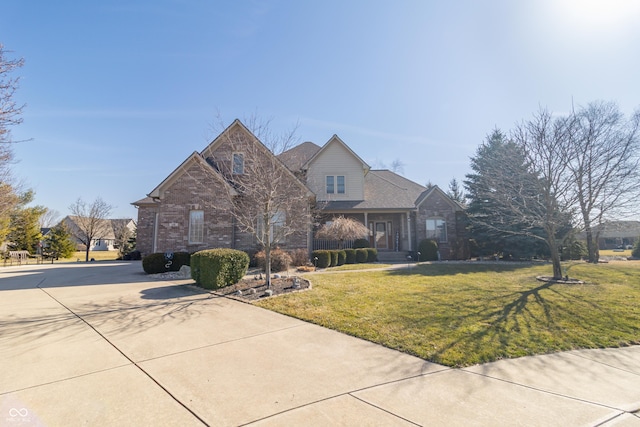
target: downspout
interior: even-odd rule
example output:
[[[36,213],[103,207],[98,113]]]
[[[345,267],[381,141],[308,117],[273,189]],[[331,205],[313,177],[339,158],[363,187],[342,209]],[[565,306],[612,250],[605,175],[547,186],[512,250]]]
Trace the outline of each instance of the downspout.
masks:
[[[155,212],[154,224],[153,237],[153,244],[152,253],[156,253],[157,251],[157,244],[158,228],[159,216],[159,212]]]

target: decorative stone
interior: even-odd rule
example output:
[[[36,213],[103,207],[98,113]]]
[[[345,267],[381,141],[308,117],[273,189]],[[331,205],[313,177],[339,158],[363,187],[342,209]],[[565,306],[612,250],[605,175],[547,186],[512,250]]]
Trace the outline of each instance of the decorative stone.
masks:
[[[280,279],[281,277],[281,275],[279,274],[274,274],[273,277],[275,279]]]
[[[240,296],[244,295],[243,294],[242,290],[237,290],[236,293],[236,295]]]
[[[191,270],[190,266],[184,265],[180,267],[179,273],[180,277],[189,278],[191,278]]]
[[[250,288],[249,291],[250,294],[256,294],[256,289],[254,288]]]
[[[267,289],[265,292],[266,296],[271,296],[273,295],[273,291],[271,289]]]

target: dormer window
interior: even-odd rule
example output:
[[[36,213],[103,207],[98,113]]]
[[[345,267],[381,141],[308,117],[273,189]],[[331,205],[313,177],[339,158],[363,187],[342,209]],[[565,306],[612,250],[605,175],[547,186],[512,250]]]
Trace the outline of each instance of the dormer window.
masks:
[[[345,194],[345,176],[326,176],[326,194]]]
[[[243,153],[233,153],[233,160],[232,171],[234,175],[240,175],[244,174],[244,157]]]

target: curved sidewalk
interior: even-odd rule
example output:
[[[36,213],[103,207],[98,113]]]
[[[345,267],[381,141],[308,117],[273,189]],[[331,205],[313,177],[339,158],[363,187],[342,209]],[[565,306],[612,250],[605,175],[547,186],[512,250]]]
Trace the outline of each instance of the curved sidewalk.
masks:
[[[140,262],[96,262],[0,268],[0,426],[146,425],[275,426],[305,425],[386,426],[445,425],[640,426],[640,347],[577,351],[507,360],[461,369],[451,369],[330,330],[240,302],[215,296],[190,285],[191,280],[155,281],[142,273]]]

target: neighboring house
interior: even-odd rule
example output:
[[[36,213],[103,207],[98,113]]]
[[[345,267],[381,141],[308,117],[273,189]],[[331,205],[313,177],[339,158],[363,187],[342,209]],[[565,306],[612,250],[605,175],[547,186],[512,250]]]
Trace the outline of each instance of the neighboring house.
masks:
[[[633,246],[640,236],[640,221],[610,221],[594,227],[593,231],[594,235],[598,234],[598,245],[599,249],[609,249],[628,248]],[[578,234],[578,238],[582,239],[586,239],[585,232]]]
[[[100,220],[97,226],[97,231],[92,240],[90,246],[90,251],[110,251],[118,249],[118,241],[117,237],[125,226],[131,233],[136,233],[136,222],[130,218],[125,219],[108,219]],[[78,225],[79,218],[75,216],[69,215],[60,221],[66,225],[73,239],[77,246],[77,251],[83,251],[86,249],[85,245],[79,237],[82,234],[81,229]]]
[[[311,142],[305,142],[279,155],[282,163],[300,183],[300,194],[291,194],[292,198],[305,198],[310,189],[319,211],[319,222],[309,225],[309,233],[286,242],[283,248],[305,248],[309,250],[319,247],[312,234],[321,224],[341,215],[357,219],[369,228],[370,245],[377,248],[383,260],[385,253],[399,253],[404,260],[408,252],[417,251],[418,244],[422,239],[431,238],[438,241],[442,259],[458,259],[467,257],[463,208],[436,186],[427,188],[388,170],[373,170],[335,134],[328,142],[321,147]],[[244,134],[247,143],[262,144],[242,123],[237,120],[200,153],[195,152],[181,164],[146,197],[133,203],[138,209],[137,249],[144,255],[155,252],[174,251],[194,251],[207,248],[226,247],[241,249],[255,249],[255,240],[239,231],[228,208],[229,198],[240,196],[228,189],[229,183],[222,171],[235,168],[236,155],[222,136],[229,132]],[[273,155],[266,150],[265,155]]]

